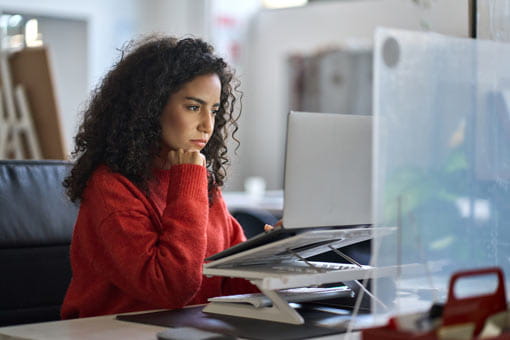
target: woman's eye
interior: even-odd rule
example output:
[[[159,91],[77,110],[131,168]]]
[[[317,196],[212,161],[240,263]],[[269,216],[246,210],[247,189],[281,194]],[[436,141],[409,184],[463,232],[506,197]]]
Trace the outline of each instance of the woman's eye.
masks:
[[[219,112],[219,110],[213,110],[212,112],[212,116],[213,114],[214,116],[218,114]]]
[[[187,108],[192,111],[197,111],[199,110],[199,106],[195,105],[189,105]]]

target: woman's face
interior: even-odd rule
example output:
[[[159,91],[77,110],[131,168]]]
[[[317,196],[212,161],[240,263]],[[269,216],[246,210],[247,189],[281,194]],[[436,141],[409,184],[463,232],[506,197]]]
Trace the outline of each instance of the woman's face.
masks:
[[[214,129],[215,115],[220,106],[221,84],[218,74],[214,74],[199,75],[184,85],[179,91],[172,94],[169,99],[164,108],[160,118],[162,129],[162,152],[167,153],[171,150],[183,149],[185,151],[200,151],[205,147],[211,136]]]

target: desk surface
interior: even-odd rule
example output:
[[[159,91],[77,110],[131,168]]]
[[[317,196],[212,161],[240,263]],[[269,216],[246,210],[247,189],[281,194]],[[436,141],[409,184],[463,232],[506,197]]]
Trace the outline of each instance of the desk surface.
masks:
[[[115,319],[115,315],[109,315],[105,316],[59,321],[47,322],[5,327],[0,328],[0,340],[13,339],[54,339],[56,340],[67,339],[156,339],[156,333],[167,329],[163,327],[120,321]]]
[[[48,322],[5,327],[0,328],[0,340],[15,339],[47,339],[58,340],[71,339],[75,340],[86,339],[146,339],[157,339],[156,334],[168,328],[116,320],[114,315],[108,315],[106,316],[94,317],[60,321]],[[358,333],[353,333],[348,337],[345,335],[334,335],[317,338],[318,339],[326,340],[341,339],[357,340],[361,338]]]

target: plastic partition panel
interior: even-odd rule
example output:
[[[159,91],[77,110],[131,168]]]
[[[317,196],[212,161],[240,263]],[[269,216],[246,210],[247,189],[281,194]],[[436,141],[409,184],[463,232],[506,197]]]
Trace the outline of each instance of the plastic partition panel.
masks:
[[[374,65],[374,221],[377,226],[398,226],[397,231],[390,236],[375,240],[373,264],[377,266],[403,264],[395,276],[396,290],[380,279],[374,283],[375,294],[382,301],[374,304],[376,312],[393,314],[427,309],[433,301],[445,302],[449,278],[456,271],[497,265],[503,269],[508,283],[510,272],[510,44],[451,37],[432,33],[414,32],[381,28],[376,31]],[[465,282],[455,288],[460,297],[492,292],[497,286],[497,278],[489,276]]]

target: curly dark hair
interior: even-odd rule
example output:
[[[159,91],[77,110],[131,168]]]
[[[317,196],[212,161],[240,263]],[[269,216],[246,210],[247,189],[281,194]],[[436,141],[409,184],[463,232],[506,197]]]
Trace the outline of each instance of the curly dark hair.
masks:
[[[81,200],[83,192],[91,175],[98,165],[105,164],[113,171],[122,174],[148,195],[148,182],[152,177],[153,162],[161,150],[161,134],[160,115],[171,94],[180,90],[184,84],[201,75],[214,73],[219,76],[221,84],[220,107],[216,115],[213,134],[202,152],[206,157],[209,171],[208,182],[209,199],[212,204],[214,190],[223,185],[226,174],[227,154],[226,139],[231,128],[233,140],[240,144],[234,135],[238,128],[237,121],[240,113],[235,114],[236,98],[234,92],[241,94],[238,90],[239,84],[232,71],[222,58],[215,56],[213,46],[197,38],[178,39],[171,37],[153,35],[137,41],[132,41],[126,45],[119,60],[106,75],[98,87],[94,90],[75,139],[75,146],[72,156],[75,162],[70,174],[63,183],[69,197],[74,202]]]

